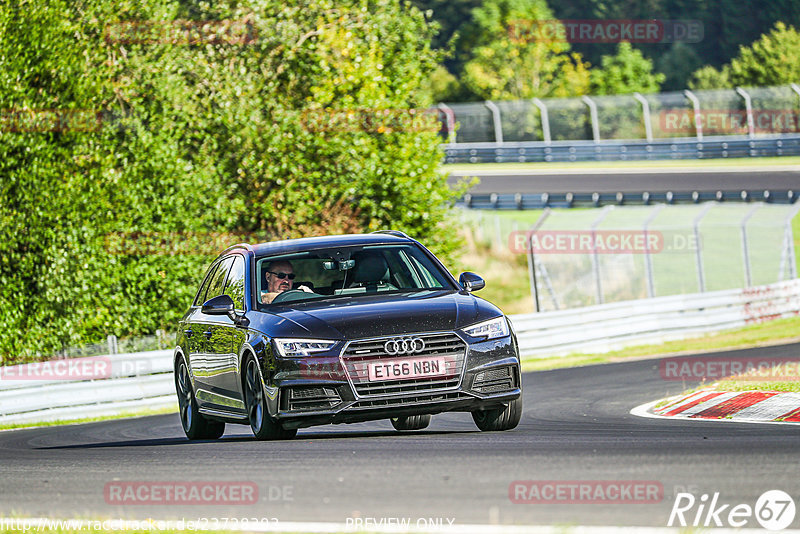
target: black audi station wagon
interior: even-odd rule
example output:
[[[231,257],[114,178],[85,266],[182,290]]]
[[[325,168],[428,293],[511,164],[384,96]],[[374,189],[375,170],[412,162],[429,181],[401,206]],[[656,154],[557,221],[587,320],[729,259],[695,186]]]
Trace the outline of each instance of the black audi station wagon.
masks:
[[[420,243],[397,231],[383,231],[370,234],[304,238],[253,245],[236,245],[223,252],[210,266],[191,306],[181,320],[174,357],[175,379],[182,425],[189,439],[214,439],[223,435],[225,423],[249,424],[258,439],[291,439],[299,428],[322,424],[359,422],[388,418],[396,430],[418,430],[427,427],[433,414],[449,411],[469,411],[480,430],[508,430],[517,426],[522,412],[520,362],[516,338],[508,320],[496,306],[471,294],[485,286],[481,277],[466,271],[456,281],[438,259]]]

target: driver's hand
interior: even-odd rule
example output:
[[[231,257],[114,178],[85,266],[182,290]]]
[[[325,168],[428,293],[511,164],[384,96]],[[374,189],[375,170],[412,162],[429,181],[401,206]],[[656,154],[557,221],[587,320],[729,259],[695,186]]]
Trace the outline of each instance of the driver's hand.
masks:
[[[296,288],[296,289],[309,293],[313,293],[313,291],[311,289],[304,285],[302,285]]]

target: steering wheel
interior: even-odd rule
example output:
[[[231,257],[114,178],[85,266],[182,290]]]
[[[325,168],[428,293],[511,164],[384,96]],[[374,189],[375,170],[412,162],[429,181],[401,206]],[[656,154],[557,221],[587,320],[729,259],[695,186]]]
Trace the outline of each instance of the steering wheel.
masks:
[[[278,294],[272,301],[272,304],[283,302],[288,302],[296,300],[300,300],[301,298],[305,298],[310,294],[304,291],[296,289],[291,289]]]

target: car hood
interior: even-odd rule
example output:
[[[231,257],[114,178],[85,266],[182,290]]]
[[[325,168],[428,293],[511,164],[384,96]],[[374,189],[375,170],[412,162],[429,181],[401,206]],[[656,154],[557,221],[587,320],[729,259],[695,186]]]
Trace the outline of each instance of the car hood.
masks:
[[[260,316],[250,326],[272,337],[292,337],[338,339],[356,339],[417,332],[452,331],[502,314],[497,307],[466,292],[437,290],[419,292],[336,298],[297,303],[287,306],[271,307],[268,313],[253,314]]]

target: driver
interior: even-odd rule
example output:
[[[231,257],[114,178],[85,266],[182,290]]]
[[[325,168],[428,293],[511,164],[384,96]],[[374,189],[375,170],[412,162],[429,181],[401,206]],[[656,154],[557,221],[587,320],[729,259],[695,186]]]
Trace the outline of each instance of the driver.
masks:
[[[286,260],[278,260],[268,264],[266,271],[266,278],[267,286],[266,291],[262,291],[261,300],[262,304],[270,304],[279,293],[292,289],[292,281],[295,277],[292,263]],[[303,285],[295,289],[311,293],[311,289]]]

